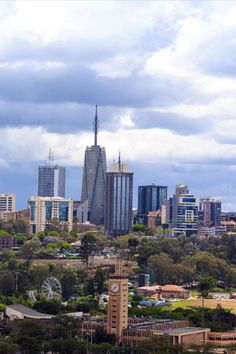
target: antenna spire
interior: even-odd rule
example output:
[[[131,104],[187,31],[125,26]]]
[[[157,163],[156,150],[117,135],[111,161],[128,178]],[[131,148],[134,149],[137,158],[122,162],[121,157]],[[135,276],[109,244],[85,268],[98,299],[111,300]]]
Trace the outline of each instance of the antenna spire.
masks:
[[[94,126],[94,145],[97,146],[97,142],[98,128],[99,123],[98,119],[97,110],[97,104],[95,110]]]
[[[119,152],[118,160],[119,172],[121,169],[121,161],[120,150]]]
[[[51,166],[53,161],[53,155],[52,150],[53,149],[49,148],[48,163],[49,166]]]

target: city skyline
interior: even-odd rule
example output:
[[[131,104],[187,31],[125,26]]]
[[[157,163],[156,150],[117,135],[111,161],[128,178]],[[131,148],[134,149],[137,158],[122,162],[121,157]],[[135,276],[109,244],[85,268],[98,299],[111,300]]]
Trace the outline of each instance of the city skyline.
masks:
[[[234,53],[236,29],[235,19],[236,4],[230,1],[218,2],[191,1],[125,2],[95,2],[91,5],[85,2],[33,1],[0,1],[1,20],[0,91],[0,132],[4,138],[0,143],[0,184],[2,193],[16,193],[17,209],[25,207],[27,198],[36,194],[37,167],[46,159],[48,148],[52,148],[58,158],[58,163],[67,168],[67,196],[79,200],[85,146],[92,143],[92,132],[90,128],[95,104],[99,105],[101,118],[100,145],[106,147],[108,164],[116,157],[119,150],[134,173],[134,192],[138,185],[148,184],[167,185],[171,194],[178,183],[188,184],[193,194],[199,197],[214,197],[222,201],[223,210],[236,210],[236,193],[235,175],[236,171],[235,98],[236,87]]]

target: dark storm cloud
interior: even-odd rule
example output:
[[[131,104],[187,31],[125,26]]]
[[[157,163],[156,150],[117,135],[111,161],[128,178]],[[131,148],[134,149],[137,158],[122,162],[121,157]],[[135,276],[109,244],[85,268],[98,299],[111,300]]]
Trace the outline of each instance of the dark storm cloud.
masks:
[[[137,127],[141,129],[150,128],[158,128],[167,129],[174,132],[178,133],[180,135],[188,135],[199,134],[205,131],[209,126],[211,122],[211,118],[201,119],[192,119],[188,117],[183,117],[179,115],[175,114],[158,112],[144,111],[138,110],[134,117],[134,121]]]
[[[79,65],[49,69],[39,65],[39,69],[31,68],[26,66],[13,68],[5,67],[0,68],[0,95],[1,99],[0,108],[0,126],[42,126],[51,131],[67,133],[88,128],[88,122],[93,116],[93,105],[98,104],[104,114],[102,120],[105,128],[111,129],[116,127],[111,118],[115,114],[121,114],[125,107],[142,108],[148,106],[153,100],[160,106],[166,104],[168,91],[168,102],[175,103],[179,98],[178,87],[167,88],[165,84],[152,78],[135,75],[130,78],[113,78],[98,77],[94,71]],[[190,124],[179,123],[170,117],[164,118],[150,113],[137,116],[137,125],[142,128],[155,126],[166,128],[171,126],[182,132],[184,125],[187,131]]]

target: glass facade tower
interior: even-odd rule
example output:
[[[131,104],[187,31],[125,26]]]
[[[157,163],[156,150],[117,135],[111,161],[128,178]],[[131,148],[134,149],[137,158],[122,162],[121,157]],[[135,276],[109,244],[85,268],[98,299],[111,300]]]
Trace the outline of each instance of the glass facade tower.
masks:
[[[163,203],[163,201],[167,199],[167,186],[166,186],[147,185],[149,186],[139,186],[138,189],[138,213],[137,217],[138,223],[142,223],[147,224],[147,216],[150,211],[153,211],[160,210]]]
[[[39,166],[38,171],[38,196],[45,197],[60,197],[64,198],[65,196],[65,182],[66,172],[65,167],[63,167],[53,164],[53,156],[50,150],[49,154],[49,158],[48,163],[44,166]]]
[[[133,187],[133,173],[128,170],[128,167],[122,164],[118,163],[112,165],[110,170],[106,174],[106,190],[105,213],[105,232],[107,235],[114,236],[122,235],[131,232],[132,226],[132,209]]]

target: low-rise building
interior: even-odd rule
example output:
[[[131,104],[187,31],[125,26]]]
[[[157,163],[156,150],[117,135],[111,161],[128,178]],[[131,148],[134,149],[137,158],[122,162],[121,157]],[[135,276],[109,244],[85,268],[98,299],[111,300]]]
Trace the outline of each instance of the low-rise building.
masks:
[[[5,235],[0,235],[0,251],[5,250],[12,250],[18,248],[17,246],[17,239],[13,236],[6,233]]]
[[[136,289],[137,291],[138,296],[151,296],[153,295],[161,292],[161,286],[159,285],[154,285],[152,286],[145,286],[139,287]]]
[[[147,296],[145,297],[151,296],[155,294],[159,294],[159,297],[170,298],[180,298],[185,299],[189,297],[189,291],[185,289],[180,286],[174,285],[168,285],[162,286],[158,285],[154,285],[152,286],[148,286],[138,287],[137,290],[137,294],[140,296]]]
[[[176,298],[187,299],[189,296],[189,291],[185,289],[180,286],[176,285],[166,285],[161,288],[161,295],[165,298]]]
[[[219,347],[224,347],[228,345],[236,344],[236,332],[234,331],[230,331],[232,332],[210,332],[208,338],[208,343]]]
[[[156,228],[156,227],[161,225],[161,214],[160,210],[155,210],[157,211],[150,211],[147,216],[147,219],[148,229],[152,229]]]
[[[216,226],[212,227],[200,227],[198,233],[200,237],[221,237],[225,235],[226,233],[226,226]]]

